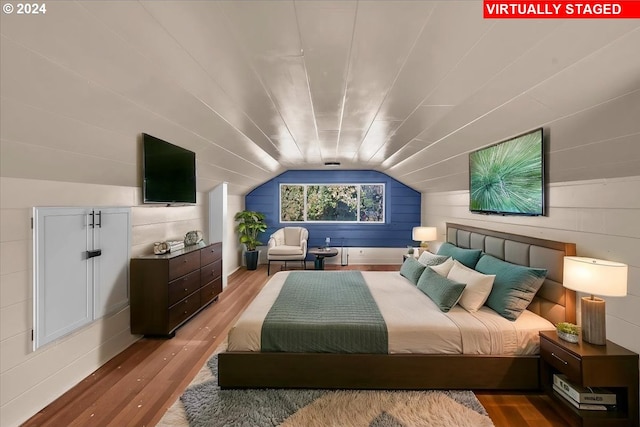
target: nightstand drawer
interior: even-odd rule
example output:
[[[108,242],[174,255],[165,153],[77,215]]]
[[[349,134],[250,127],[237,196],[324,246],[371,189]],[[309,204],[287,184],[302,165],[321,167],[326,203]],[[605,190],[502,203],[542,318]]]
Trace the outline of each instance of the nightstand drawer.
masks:
[[[540,342],[542,358],[548,363],[561,372],[565,374],[573,381],[580,383],[582,383],[582,372],[581,359],[568,352],[555,344],[545,339],[541,339]]]

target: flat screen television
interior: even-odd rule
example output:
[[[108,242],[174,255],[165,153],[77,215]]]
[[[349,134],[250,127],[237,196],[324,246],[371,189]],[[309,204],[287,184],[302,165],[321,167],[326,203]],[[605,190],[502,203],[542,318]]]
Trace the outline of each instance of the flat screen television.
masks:
[[[545,179],[544,162],[544,150],[543,129],[539,128],[473,152],[469,154],[470,211],[476,213],[504,215],[515,215],[540,216],[545,214],[544,183]]]
[[[195,152],[182,148],[150,135],[143,133],[143,203],[190,204],[196,203],[196,169]]]

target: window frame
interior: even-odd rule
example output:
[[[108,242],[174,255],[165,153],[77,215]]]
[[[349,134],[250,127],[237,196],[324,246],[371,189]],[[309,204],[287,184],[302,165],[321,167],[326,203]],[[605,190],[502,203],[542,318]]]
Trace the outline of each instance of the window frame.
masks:
[[[278,192],[278,218],[280,223],[289,224],[350,224],[373,225],[382,225],[386,224],[387,215],[386,214],[386,183],[382,182],[367,182],[345,183],[300,183],[294,182],[292,183],[279,183]],[[357,204],[356,221],[327,220],[307,220],[307,192],[308,186],[353,186],[357,187]],[[360,215],[362,186],[368,186],[382,186],[382,221],[360,221]],[[302,186],[304,199],[303,206],[303,221],[291,221],[283,220],[282,215],[282,186]]]

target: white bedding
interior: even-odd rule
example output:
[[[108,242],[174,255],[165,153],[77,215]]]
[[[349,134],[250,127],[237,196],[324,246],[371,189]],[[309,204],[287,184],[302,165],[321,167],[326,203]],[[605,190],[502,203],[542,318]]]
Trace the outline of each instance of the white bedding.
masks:
[[[442,313],[433,301],[397,272],[375,272],[363,271],[362,274],[372,294],[387,325],[389,353],[456,354],[517,355],[530,355],[539,353],[539,340],[538,331],[543,330],[553,330],[554,326],[547,320],[527,310],[515,321],[509,321],[487,307],[483,307],[478,311],[472,314],[456,304],[448,313]],[[269,281],[241,316],[229,333],[228,351],[260,351],[261,330],[263,321],[280,291],[285,280],[290,272],[278,272]]]

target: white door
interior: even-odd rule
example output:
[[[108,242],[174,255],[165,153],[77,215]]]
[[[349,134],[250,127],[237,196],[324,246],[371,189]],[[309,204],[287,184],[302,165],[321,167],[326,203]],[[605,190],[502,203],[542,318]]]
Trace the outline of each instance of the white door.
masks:
[[[101,254],[92,258],[94,265],[94,289],[95,293],[94,318],[99,318],[126,306],[129,300],[128,288],[130,249],[130,208],[94,208],[94,215],[95,219],[93,249]]]
[[[93,317],[93,294],[92,287],[86,285],[92,281],[91,263],[85,255],[91,236],[86,208],[47,208],[43,210],[37,209],[34,215],[35,240],[34,245],[34,266],[36,270],[34,277],[34,344],[36,348],[60,337],[92,321]]]

